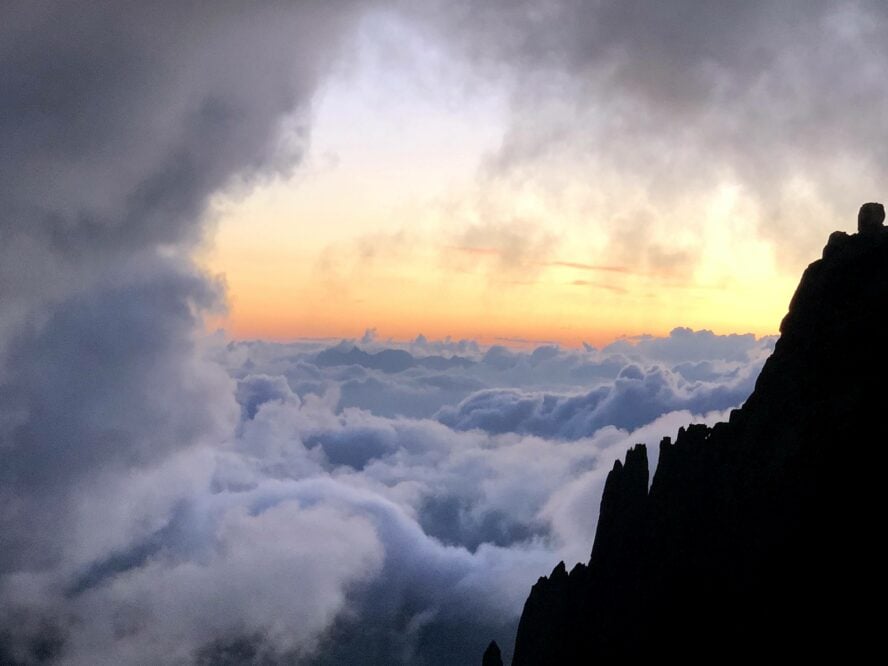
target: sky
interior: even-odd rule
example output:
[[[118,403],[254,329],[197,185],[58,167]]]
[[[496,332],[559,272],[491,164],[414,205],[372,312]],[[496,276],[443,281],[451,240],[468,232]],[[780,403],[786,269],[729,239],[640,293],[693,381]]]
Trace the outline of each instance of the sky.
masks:
[[[799,276],[835,228],[852,231],[859,204],[878,199],[888,170],[884,35],[888,14],[882,2],[552,1],[100,2],[81,4],[37,0],[0,7],[0,631],[0,662],[16,664],[446,664],[476,660],[493,637],[508,656],[522,605],[536,577],[589,557],[604,477],[631,444],[645,442],[655,463],[659,440],[688,423],[721,421],[750,395]]]
[[[208,210],[216,229],[200,258],[209,271],[226,277],[229,310],[216,323],[238,338],[356,337],[368,326],[401,341],[420,334],[492,341],[507,338],[602,345],[622,335],[664,334],[677,324],[722,332],[775,333],[802,268],[815,258],[829,231],[853,224],[856,202],[875,196],[869,165],[883,156],[841,116],[843,98],[859,110],[878,72],[860,68],[855,60],[868,56],[860,40],[872,27],[866,5],[812,5],[801,22],[798,10],[752,3],[756,10],[734,8],[731,3],[684,3],[660,16],[643,2],[595,12],[591,3],[505,4],[497,10],[512,31],[545,46],[515,51],[516,34],[478,35],[440,7],[412,11],[384,5],[363,14],[310,102],[310,131],[299,168],[254,187],[218,192]],[[827,72],[840,66],[857,68],[858,79],[838,84]],[[569,34],[572,12],[588,30]],[[596,21],[608,37],[595,36]],[[837,98],[825,87],[839,85]]]

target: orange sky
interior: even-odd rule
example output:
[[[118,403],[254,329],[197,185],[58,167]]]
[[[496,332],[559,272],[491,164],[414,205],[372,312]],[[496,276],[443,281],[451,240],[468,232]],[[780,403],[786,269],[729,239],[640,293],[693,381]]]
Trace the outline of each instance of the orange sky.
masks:
[[[575,257],[535,259],[513,266],[505,263],[500,249],[445,246],[423,237],[401,242],[360,242],[313,248],[296,235],[289,242],[285,234],[255,234],[252,244],[243,240],[236,221],[221,225],[215,249],[206,262],[212,271],[226,275],[230,311],[221,323],[232,337],[287,340],[298,337],[358,338],[366,328],[376,328],[381,338],[410,339],[421,333],[430,338],[470,338],[489,343],[500,337],[553,341],[573,347],[585,341],[599,346],[622,335],[663,334],[679,324],[722,332],[751,332],[761,335],[775,332],[796,280],[774,276],[769,270],[751,271],[745,284],[738,278],[707,282],[703,264],[688,272],[642,272],[627,266],[584,263]]]

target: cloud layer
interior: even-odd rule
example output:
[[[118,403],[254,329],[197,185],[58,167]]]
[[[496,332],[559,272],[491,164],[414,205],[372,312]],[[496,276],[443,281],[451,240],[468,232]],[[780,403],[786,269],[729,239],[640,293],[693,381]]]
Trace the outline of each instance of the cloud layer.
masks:
[[[31,482],[13,487],[32,516],[40,516],[47,528],[22,530],[5,553],[6,574],[1,578],[3,649],[18,659],[44,651],[63,656],[66,663],[138,663],[159,658],[172,663],[296,659],[310,663],[384,663],[441,664],[473,660],[493,635],[508,644],[530,583],[559,560],[585,560],[591,544],[604,477],[612,464],[635,440],[653,443],[691,420],[713,422],[742,401],[774,340],[677,330],[669,337],[622,343],[613,351],[572,351],[549,346],[529,351],[461,344],[462,354],[434,352],[438,345],[422,339],[395,349],[371,341],[359,348],[348,342],[323,349],[314,344],[202,341],[204,381],[193,385],[195,398],[165,391],[162,381],[183,373],[192,382],[202,374],[187,364],[172,368],[147,362],[124,345],[111,377],[93,373],[92,388],[67,416],[47,414],[46,423],[63,430],[30,432],[32,456],[16,458],[12,473]],[[60,330],[78,341],[83,339],[62,309],[30,344],[44,346],[48,367],[65,367],[47,351],[67,349],[50,332]],[[40,393],[63,405],[64,377],[39,373]],[[50,466],[43,446],[71,436],[82,442],[69,459],[58,453]],[[150,423],[120,421],[120,396],[143,401],[139,416]],[[152,360],[194,358],[194,343],[174,354],[160,347]],[[684,380],[679,368],[706,363],[710,376]],[[124,289],[117,298],[101,297],[120,312],[133,294]],[[132,362],[145,395],[117,383],[134,381],[126,369]],[[431,387],[420,401],[403,400],[423,386]],[[157,298],[158,307],[178,307],[174,298]],[[357,381],[373,387],[365,393],[349,390]],[[183,326],[190,326],[190,309],[180,308]],[[217,411],[194,410],[195,401]],[[381,360],[398,359],[397,370]]]

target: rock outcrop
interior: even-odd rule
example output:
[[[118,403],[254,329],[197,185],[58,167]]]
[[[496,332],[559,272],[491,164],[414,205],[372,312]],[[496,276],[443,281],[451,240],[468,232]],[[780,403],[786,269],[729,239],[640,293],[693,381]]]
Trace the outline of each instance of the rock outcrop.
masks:
[[[482,660],[482,666],[503,666],[500,648],[495,641],[491,641],[484,654]]]
[[[884,524],[884,477],[886,473],[888,345],[879,317],[888,307],[888,234],[881,225],[884,214],[868,203],[861,211],[861,234],[833,233],[822,257],[807,268],[781,325],[781,336],[748,401],[723,424],[689,426],[661,442],[658,467],[649,488],[646,447],[636,445],[608,476],[589,565],[578,564],[568,573],[563,562],[533,586],[519,625],[513,661],[514,666],[575,664],[658,657],[711,661],[778,658],[859,659],[881,644],[881,616],[870,609],[882,607],[885,571],[881,534]]]
[[[875,233],[882,229],[885,216],[885,210],[881,203],[870,202],[862,205],[859,211],[858,218],[858,232],[863,234],[870,233]]]

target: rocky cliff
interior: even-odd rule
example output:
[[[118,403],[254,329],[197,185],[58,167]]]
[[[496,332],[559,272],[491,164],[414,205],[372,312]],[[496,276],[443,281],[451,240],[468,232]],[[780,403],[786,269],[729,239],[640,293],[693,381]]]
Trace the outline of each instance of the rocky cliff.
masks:
[[[515,642],[513,666],[579,664],[602,660],[672,656],[696,660],[826,657],[852,659],[877,646],[879,617],[869,610],[873,601],[878,609],[883,599],[882,539],[888,410],[888,355],[880,317],[888,308],[888,232],[879,225],[854,235],[834,232],[820,259],[807,267],[781,326],[781,336],[746,404],[717,426],[692,425],[660,443],[659,463],[650,486],[646,447],[638,444],[610,472],[603,495],[597,532],[588,564],[577,564],[569,573],[562,562],[534,585],[526,602]]]

